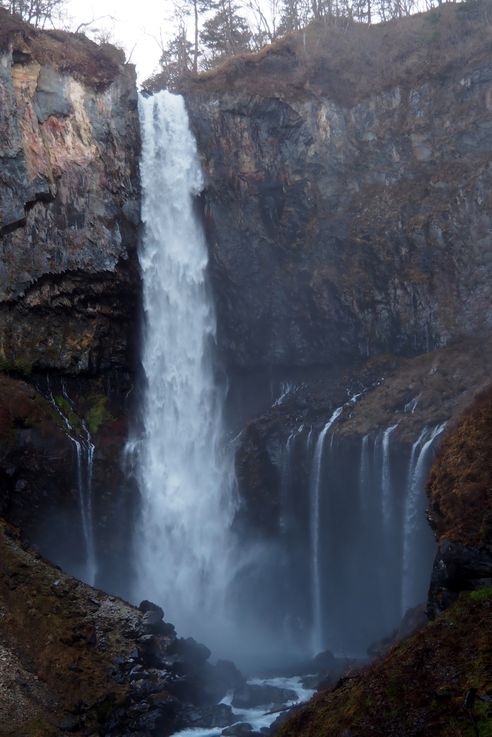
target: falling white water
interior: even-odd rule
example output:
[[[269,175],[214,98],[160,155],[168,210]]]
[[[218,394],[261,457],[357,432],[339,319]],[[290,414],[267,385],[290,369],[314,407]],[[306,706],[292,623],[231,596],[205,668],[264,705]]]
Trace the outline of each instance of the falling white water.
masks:
[[[281,472],[280,495],[280,529],[285,532],[289,523],[289,516],[287,506],[288,493],[291,475],[291,463],[292,447],[298,434],[302,432],[304,426],[301,424],[298,428],[292,431],[289,435],[282,453],[281,460]]]
[[[223,393],[218,386],[214,374],[215,315],[207,284],[207,249],[201,226],[195,214],[195,199],[202,189],[203,183],[195,142],[190,130],[183,99],[165,91],[140,101],[143,146],[141,164],[144,230],[139,255],[142,273],[144,309],[143,364],[146,380],[143,408],[143,436],[136,444],[138,455],[138,477],[142,500],[141,524],[136,540],[136,555],[138,570],[138,596],[157,600],[181,632],[213,641],[215,631],[219,630],[228,573],[229,530],[234,510],[231,453],[225,450],[222,416]]]
[[[390,445],[390,437],[398,425],[396,424],[389,427],[384,430],[382,442],[382,451],[383,455],[382,462],[382,517],[385,530],[389,528],[391,521],[391,470],[389,449]]]
[[[418,524],[423,517],[423,511],[420,503],[426,497],[423,492],[425,484],[425,477],[429,464],[429,455],[436,440],[446,427],[446,423],[435,426],[432,430],[425,428],[413,445],[410,458],[404,512],[402,571],[402,589],[401,612],[402,616],[411,606],[416,606],[419,601],[414,592],[414,563],[413,559],[418,545]]]
[[[65,433],[75,448],[77,487],[79,498],[79,504],[85,550],[85,559],[84,570],[78,574],[84,581],[93,586],[97,575],[97,566],[93,522],[92,498],[93,468],[95,447],[89,430],[85,422],[80,420],[81,433],[71,423],[61,408],[53,395],[48,377],[47,381],[48,391],[48,399],[65,426]],[[76,414],[73,404],[62,381],[62,394],[74,415]]]
[[[310,485],[311,509],[311,577],[312,599],[312,654],[315,655],[323,649],[322,627],[322,613],[320,567],[320,488],[323,452],[325,438],[328,432],[343,410],[344,405],[336,409],[320,433],[315,448]]]
[[[368,445],[369,439],[369,435],[365,434],[363,437],[361,443],[360,467],[359,478],[359,503],[360,509],[364,512],[367,507],[367,493],[366,488],[368,483],[369,471]]]

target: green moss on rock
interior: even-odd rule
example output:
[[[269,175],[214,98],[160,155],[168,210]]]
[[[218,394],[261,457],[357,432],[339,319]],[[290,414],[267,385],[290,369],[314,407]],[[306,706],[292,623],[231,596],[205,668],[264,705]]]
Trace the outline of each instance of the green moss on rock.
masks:
[[[0,371],[8,373],[17,373],[26,376],[30,376],[32,372],[32,363],[28,360],[22,357],[9,359],[2,355],[0,358]]]
[[[86,415],[86,419],[87,425],[91,434],[95,435],[103,424],[110,422],[114,419],[107,406],[108,402],[108,398],[103,394],[96,394],[91,396],[91,406]]]
[[[56,404],[62,413],[66,418],[71,426],[76,432],[80,432],[82,427],[80,419],[75,412],[70,402],[62,395],[56,395],[54,398]]]

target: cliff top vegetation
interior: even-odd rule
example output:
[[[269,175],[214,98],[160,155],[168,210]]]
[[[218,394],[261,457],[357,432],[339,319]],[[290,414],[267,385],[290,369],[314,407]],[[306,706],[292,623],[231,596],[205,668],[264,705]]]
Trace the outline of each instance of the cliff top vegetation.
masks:
[[[179,90],[209,96],[215,93],[236,92],[253,95],[294,97],[323,94],[344,105],[352,105],[372,93],[401,84],[417,85],[430,76],[445,76],[453,70],[461,68],[465,59],[469,68],[489,57],[492,43],[492,6],[489,0],[469,0],[464,3],[444,5],[429,11],[373,25],[334,18],[311,22],[304,30],[287,34],[255,54],[240,54],[229,58],[218,67],[197,75],[190,74],[180,80]],[[146,90],[156,91],[166,86],[165,75],[156,75],[145,84]]]
[[[59,30],[40,30],[12,15],[6,9],[0,8],[0,53],[12,48],[15,62],[26,63],[32,60],[42,65],[48,64],[63,73],[70,74],[84,83],[97,89],[103,88],[112,83],[121,71],[121,67],[125,60],[123,52],[110,44],[99,45],[80,33],[77,34]]]

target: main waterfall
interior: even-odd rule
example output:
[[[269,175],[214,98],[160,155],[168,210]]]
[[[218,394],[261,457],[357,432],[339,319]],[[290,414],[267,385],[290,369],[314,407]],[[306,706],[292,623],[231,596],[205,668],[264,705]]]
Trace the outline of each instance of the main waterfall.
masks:
[[[192,634],[214,644],[214,629],[220,628],[224,595],[227,588],[231,522],[234,510],[231,454],[227,452],[222,419],[223,391],[215,376],[214,353],[216,324],[213,305],[207,283],[207,250],[203,232],[195,211],[195,199],[202,189],[203,181],[194,139],[190,131],[183,98],[164,92],[140,101],[143,142],[141,165],[144,228],[139,253],[143,283],[144,321],[142,362],[146,381],[140,437],[133,440],[142,505],[140,528],[136,536],[137,584],[136,596],[153,598],[162,603],[169,618],[183,634]]]

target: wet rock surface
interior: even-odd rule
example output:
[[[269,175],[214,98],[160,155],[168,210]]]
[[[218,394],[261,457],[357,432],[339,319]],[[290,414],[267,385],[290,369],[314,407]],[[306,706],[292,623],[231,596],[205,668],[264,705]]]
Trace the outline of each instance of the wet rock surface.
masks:
[[[83,422],[87,425],[95,445],[93,487],[93,504],[99,551],[107,563],[108,578],[102,568],[99,583],[122,591],[127,572],[123,560],[129,536],[128,522],[135,499],[131,488],[123,483],[121,457],[127,433],[127,413],[133,385],[134,349],[137,333],[139,282],[136,252],[139,211],[138,159],[140,144],[135,71],[113,46],[98,46],[83,36],[56,31],[41,32],[0,10],[0,418],[0,510],[49,556],[64,564],[73,574],[84,576],[84,549],[75,443],[71,442],[55,405],[69,414],[77,437],[84,437]]]
[[[80,577],[85,577],[87,552],[83,533],[79,475],[75,443],[69,438],[85,438],[82,422],[89,431],[95,447],[92,472],[92,496],[95,545],[101,562],[98,569],[98,584],[103,587],[109,585],[123,591],[128,575],[126,556],[130,531],[129,523],[136,501],[134,491],[125,481],[124,468],[121,462],[121,451],[127,438],[126,398],[129,386],[128,375],[114,375],[106,380],[90,377],[48,377],[44,375],[31,375],[28,380],[0,373],[0,515],[22,529],[24,537],[36,545],[44,555],[63,564],[66,570]],[[72,423],[73,431],[67,430],[66,420]]]

